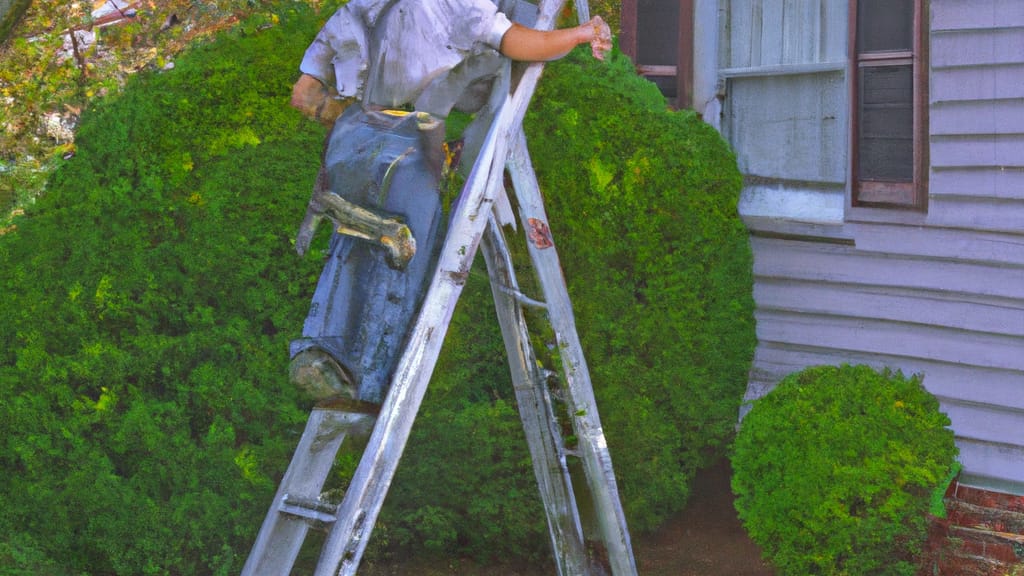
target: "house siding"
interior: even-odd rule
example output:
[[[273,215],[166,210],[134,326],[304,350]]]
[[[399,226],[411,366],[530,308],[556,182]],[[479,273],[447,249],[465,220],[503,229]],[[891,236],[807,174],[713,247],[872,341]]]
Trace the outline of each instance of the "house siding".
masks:
[[[817,364],[862,363],[922,375],[925,386],[938,397],[953,426],[964,466],[962,483],[1024,494],[1024,3],[1019,0],[930,0],[929,119],[929,193],[926,213],[886,213],[850,208],[848,196],[841,221],[815,222],[805,214],[743,213],[752,235],[759,340],[747,392],[748,401],[766,394],[783,376]],[[750,180],[742,206],[763,206],[753,200],[765,185],[756,181],[769,166],[785,196],[789,178],[824,193],[835,193],[831,186],[813,184],[810,171],[825,169],[830,176],[838,172],[829,161],[792,169],[743,146],[760,136],[744,126],[747,107],[726,104],[726,135],[738,148],[742,168]],[[729,53],[751,54],[743,39],[732,38]],[[819,154],[785,153],[786,163],[802,157],[813,161]],[[719,64],[724,68],[750,64],[731,57]],[[784,150],[805,150],[809,143],[788,143]],[[746,11],[750,2],[734,2]],[[787,81],[783,76],[762,85]]]

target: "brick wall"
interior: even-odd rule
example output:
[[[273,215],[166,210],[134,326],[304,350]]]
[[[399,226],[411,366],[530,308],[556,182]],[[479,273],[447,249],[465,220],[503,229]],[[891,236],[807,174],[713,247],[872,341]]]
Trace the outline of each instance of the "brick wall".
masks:
[[[1024,496],[1007,494],[966,486],[954,481],[946,492],[945,501],[947,518],[932,518],[925,558],[920,576],[1024,576]]]

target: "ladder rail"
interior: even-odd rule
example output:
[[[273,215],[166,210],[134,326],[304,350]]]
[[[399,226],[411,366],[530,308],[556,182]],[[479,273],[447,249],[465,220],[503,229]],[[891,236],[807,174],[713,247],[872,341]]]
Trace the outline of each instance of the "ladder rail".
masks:
[[[522,306],[518,298],[519,288],[508,246],[496,219],[492,216],[480,246],[489,271],[496,311],[505,344],[515,393],[536,479],[544,506],[558,574],[562,576],[588,575],[588,564],[581,523],[565,455],[565,449],[548,389],[538,363],[531,341]]]
[[[373,416],[320,409],[314,409],[310,415],[293,457],[281,481],[241,574],[245,576],[287,574],[291,571],[310,526],[309,518],[317,518],[324,522],[333,522],[336,518],[319,503],[319,496],[344,438],[351,433],[362,433],[372,425]],[[314,503],[306,506],[295,506],[293,502],[298,499]]]
[[[589,371],[576,328],[571,304],[557,252],[552,242],[548,245],[528,241],[528,249],[543,290],[543,296],[548,308],[548,315],[555,332],[564,370],[573,427],[579,442],[579,450],[595,505],[604,543],[615,575],[635,575],[637,570],[625,516],[618,494],[617,483],[593,392]],[[528,152],[525,135],[520,127],[513,141],[509,169],[519,205],[521,222],[549,222]]]

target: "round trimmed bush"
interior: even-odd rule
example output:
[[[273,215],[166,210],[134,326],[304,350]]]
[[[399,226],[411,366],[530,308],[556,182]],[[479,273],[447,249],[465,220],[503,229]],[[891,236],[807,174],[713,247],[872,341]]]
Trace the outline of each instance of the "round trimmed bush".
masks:
[[[925,540],[930,497],[948,475],[957,454],[948,416],[940,412],[938,401],[922,387],[920,377],[905,378],[900,372],[878,372],[868,366],[816,366],[786,377],[771,393],[756,401],[743,422],[734,445],[732,487],[737,496],[735,504],[745,529],[781,575],[914,575],[915,558]]]

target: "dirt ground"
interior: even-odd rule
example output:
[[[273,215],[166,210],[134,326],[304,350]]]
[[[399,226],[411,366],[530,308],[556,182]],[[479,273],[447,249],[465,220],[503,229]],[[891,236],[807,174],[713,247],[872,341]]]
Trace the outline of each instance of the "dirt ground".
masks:
[[[759,548],[747,537],[736,515],[730,485],[730,470],[728,462],[724,461],[704,471],[696,479],[688,507],[673,518],[654,535],[634,540],[634,552],[637,558],[639,574],[645,576],[772,576],[773,572],[761,561]]]
[[[760,558],[760,551],[744,532],[733,507],[733,496],[729,485],[730,473],[728,462],[724,461],[698,474],[688,507],[671,519],[656,534],[640,537],[633,535],[633,545],[640,576],[774,576],[772,572]],[[544,567],[480,566],[467,562],[454,560],[442,565],[431,566],[394,564],[385,566],[365,566],[360,571],[372,576],[401,576],[415,574],[422,576],[551,576],[554,572],[554,565]]]

